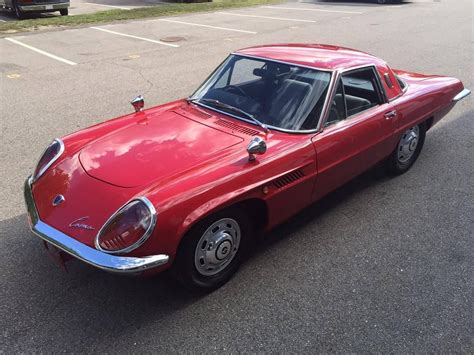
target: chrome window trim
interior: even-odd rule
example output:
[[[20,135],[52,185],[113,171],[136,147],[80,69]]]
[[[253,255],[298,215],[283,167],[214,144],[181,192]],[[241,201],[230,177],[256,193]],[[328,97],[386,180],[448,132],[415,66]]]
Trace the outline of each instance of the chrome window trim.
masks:
[[[256,125],[254,121],[246,119],[247,118],[240,117],[231,113],[223,111],[211,106],[209,106],[203,103],[199,102],[195,102],[193,103],[197,105],[231,117],[251,124],[261,129],[263,128],[257,125]],[[300,134],[307,134],[316,132],[318,130],[289,130],[281,128],[276,127],[271,125],[265,124],[266,127],[273,131],[277,131],[285,133]]]
[[[55,138],[43,151],[39,158],[37,163],[35,166],[35,170],[38,165],[49,147],[55,142],[59,143],[60,147],[59,152],[41,169],[39,171],[37,175],[33,175],[33,182],[36,182],[49,168],[53,163],[57,161],[59,157],[63,154],[65,148],[64,144],[62,140],[58,138]]]
[[[193,99],[195,95],[199,90],[214,74],[222,64],[228,60],[231,55],[252,59],[268,61],[288,65],[309,69],[317,71],[325,72],[330,74],[330,79],[328,85],[328,90],[318,122],[318,124],[315,129],[305,130],[292,130],[276,127],[271,125],[265,124],[269,129],[284,133],[297,134],[308,134],[320,132],[321,123],[326,113],[332,86],[334,82],[335,70],[322,69],[315,67],[297,64],[289,62],[271,59],[263,57],[248,55],[235,52],[232,52],[225,60],[221,62],[217,68],[213,71],[199,87],[188,99]],[[251,120],[249,120],[204,104],[196,101],[195,104],[234,118],[251,124],[257,127],[260,127],[256,123]]]
[[[381,98],[383,102],[383,103],[387,103],[388,99],[385,90],[382,85],[380,75],[375,64],[368,64],[370,65],[365,64],[365,65],[356,66],[351,68],[347,68],[340,71],[341,75],[349,72],[362,70],[365,69],[371,68],[374,72],[378,85],[379,94],[381,94]]]
[[[157,213],[155,208],[151,202],[144,196],[140,196],[132,199],[123,205],[115,212],[111,215],[100,229],[95,238],[94,242],[96,249],[102,252],[109,254],[125,254],[130,252],[136,249],[142,245],[151,235],[155,227],[157,220]],[[150,224],[145,232],[141,238],[137,241],[131,245],[125,248],[117,250],[110,251],[104,249],[100,246],[99,241],[100,236],[104,229],[108,227],[108,226],[120,212],[122,212],[128,205],[135,201],[139,201],[143,202],[148,209],[151,214],[151,220]]]
[[[232,52],[231,55],[239,56],[248,58],[269,61],[282,64],[299,67],[315,70],[330,73],[334,73],[334,70],[330,69],[318,68],[318,67],[300,64],[298,64],[291,62],[273,59],[259,56],[249,55],[236,52]]]
[[[402,78],[396,74],[394,73],[396,80],[397,78],[397,83],[400,87],[401,91],[401,93],[394,97],[389,100],[389,102],[391,102],[399,98],[404,95],[407,91],[409,86],[407,82]],[[404,87],[402,88],[399,83],[398,81],[402,81],[404,83]]]
[[[349,68],[338,70],[335,76],[336,78],[336,85],[333,85],[333,90],[330,96],[330,103],[334,99],[337,89],[337,85],[341,79],[343,75],[349,72],[356,71],[364,69],[373,69],[375,73],[376,79],[378,81],[378,85],[380,85],[380,78],[377,70],[375,64],[368,64],[370,65],[364,64],[366,65],[357,66]],[[347,107],[346,110],[346,118],[338,122],[341,122],[356,117],[360,114],[376,108],[384,104],[389,103],[386,96],[384,91],[381,92],[382,87],[379,87],[378,89],[381,96],[383,102],[375,106],[369,108],[363,111],[358,112],[350,116],[347,116]],[[326,127],[323,125],[326,123],[329,113],[328,111],[324,118],[321,122],[322,126],[321,130],[322,132],[325,128],[333,126],[332,124]]]

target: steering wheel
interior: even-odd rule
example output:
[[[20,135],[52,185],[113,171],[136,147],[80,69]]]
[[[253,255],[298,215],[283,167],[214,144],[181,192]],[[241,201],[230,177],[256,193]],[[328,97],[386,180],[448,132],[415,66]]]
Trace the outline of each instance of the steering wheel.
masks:
[[[233,85],[229,85],[225,87],[225,90],[232,91],[232,90],[236,91],[242,95],[240,96],[243,96],[247,98],[251,98],[243,89],[237,86]]]

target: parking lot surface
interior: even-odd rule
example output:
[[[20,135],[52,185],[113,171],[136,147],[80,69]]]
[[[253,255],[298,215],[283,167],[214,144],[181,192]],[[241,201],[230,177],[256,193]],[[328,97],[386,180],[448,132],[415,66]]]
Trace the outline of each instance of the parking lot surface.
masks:
[[[187,15],[0,38],[1,171],[0,210],[0,327],[1,331],[0,352],[226,352],[472,352],[474,327],[472,307],[473,284],[474,178],[474,126],[472,97],[458,104],[449,115],[429,132],[421,156],[409,172],[397,178],[387,178],[379,167],[371,170],[272,231],[230,282],[208,296],[190,294],[162,276],[151,279],[125,278],[104,273],[81,263],[70,263],[66,274],[48,258],[38,239],[29,233],[22,195],[23,180],[31,173],[42,150],[53,138],[132,111],[128,101],[138,94],[144,94],[146,108],[189,95],[231,51],[252,45],[280,42],[304,42],[336,44],[363,50],[385,59],[393,68],[461,78],[467,88],[474,89],[472,25],[474,4],[469,0],[417,1],[391,6],[337,2],[292,2],[279,5]]]

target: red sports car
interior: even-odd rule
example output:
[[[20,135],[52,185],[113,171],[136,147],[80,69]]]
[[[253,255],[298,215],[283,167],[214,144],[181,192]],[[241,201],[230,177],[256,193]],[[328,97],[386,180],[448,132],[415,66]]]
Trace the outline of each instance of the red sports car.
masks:
[[[280,44],[247,48],[231,54],[189,98],[144,110],[142,96],[132,101],[135,112],[54,140],[43,153],[33,174],[25,182],[25,196],[32,230],[59,260],[72,256],[103,270],[125,274],[153,274],[170,268],[182,283],[192,288],[213,289],[227,281],[236,270],[244,252],[250,248],[258,234],[270,229],[377,163],[384,160],[391,174],[401,174],[408,170],[419,156],[427,132],[462,99],[470,93],[458,79],[393,70],[382,60],[363,52],[337,46],[304,44]]]

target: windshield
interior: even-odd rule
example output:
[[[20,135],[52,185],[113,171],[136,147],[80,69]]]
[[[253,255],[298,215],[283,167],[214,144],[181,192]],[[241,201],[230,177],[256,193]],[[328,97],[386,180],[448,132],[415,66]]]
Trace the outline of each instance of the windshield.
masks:
[[[264,125],[272,128],[296,131],[316,129],[328,91],[331,74],[328,72],[281,63],[263,59],[251,58],[235,55],[231,55],[210,77],[195,93],[191,98],[194,102],[226,113],[255,124]]]

